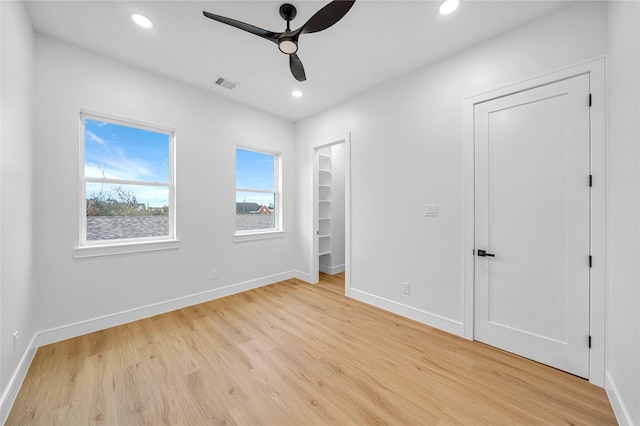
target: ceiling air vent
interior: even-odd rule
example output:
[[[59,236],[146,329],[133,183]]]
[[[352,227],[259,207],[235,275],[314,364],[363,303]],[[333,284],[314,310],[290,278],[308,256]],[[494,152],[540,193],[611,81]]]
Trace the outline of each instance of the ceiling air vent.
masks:
[[[234,89],[239,83],[231,81],[231,80],[218,76],[218,77],[215,82],[215,84],[223,87],[229,89]]]

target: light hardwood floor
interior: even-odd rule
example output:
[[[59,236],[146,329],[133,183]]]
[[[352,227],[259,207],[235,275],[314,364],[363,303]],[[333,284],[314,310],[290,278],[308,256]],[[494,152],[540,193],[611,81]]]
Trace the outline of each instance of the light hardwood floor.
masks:
[[[532,424],[616,424],[604,391],[582,379],[476,342],[472,342],[344,297],[343,276],[321,275],[321,283],[315,287],[295,279],[39,348],[6,425],[159,425],[163,424],[194,425],[329,425]]]

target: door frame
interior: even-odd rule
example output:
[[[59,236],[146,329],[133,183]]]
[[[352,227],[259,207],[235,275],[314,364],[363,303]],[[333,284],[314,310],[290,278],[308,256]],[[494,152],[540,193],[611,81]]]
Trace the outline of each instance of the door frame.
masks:
[[[515,84],[466,98],[463,107],[463,170],[464,202],[463,227],[464,297],[463,303],[464,329],[464,337],[474,341],[474,301],[475,285],[474,281],[475,217],[474,110],[476,104],[513,94],[580,75],[589,74],[590,90],[593,101],[590,113],[591,162],[590,166],[593,179],[590,202],[591,214],[590,232],[591,236],[591,253],[593,264],[590,273],[590,328],[591,344],[589,367],[589,381],[603,388],[605,381],[605,350],[606,256],[606,132],[605,57],[599,58]]]
[[[351,279],[351,134],[347,133],[339,136],[332,137],[316,143],[311,146],[313,159],[312,178],[312,208],[313,216],[311,229],[313,245],[311,265],[312,265],[311,276],[311,282],[314,284],[319,282],[319,238],[317,233],[318,229],[319,209],[319,176],[319,150],[334,145],[344,144],[345,158],[345,174],[344,178],[345,192],[345,295],[350,297]]]

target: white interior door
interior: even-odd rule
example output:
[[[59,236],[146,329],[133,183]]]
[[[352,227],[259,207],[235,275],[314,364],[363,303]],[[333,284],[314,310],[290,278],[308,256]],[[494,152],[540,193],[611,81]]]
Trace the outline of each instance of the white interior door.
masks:
[[[589,376],[590,192],[589,75],[582,75],[475,105],[475,272],[474,333],[475,339],[583,377]]]

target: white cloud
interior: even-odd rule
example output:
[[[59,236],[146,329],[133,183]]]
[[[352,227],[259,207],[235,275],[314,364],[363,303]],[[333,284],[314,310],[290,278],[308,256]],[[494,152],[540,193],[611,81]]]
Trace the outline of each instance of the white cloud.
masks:
[[[88,159],[85,163],[85,175],[92,177],[103,177],[113,179],[148,181],[155,181],[156,177],[147,161],[136,159],[131,159],[127,157],[125,152],[117,146],[116,149],[99,161]]]
[[[85,130],[86,134],[91,140],[92,141],[97,143],[108,148],[107,143],[106,141],[95,134],[89,130]]]

